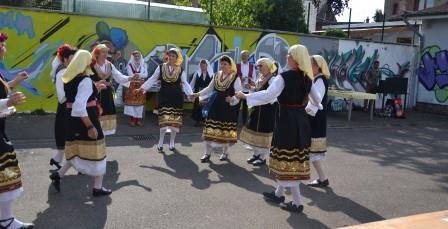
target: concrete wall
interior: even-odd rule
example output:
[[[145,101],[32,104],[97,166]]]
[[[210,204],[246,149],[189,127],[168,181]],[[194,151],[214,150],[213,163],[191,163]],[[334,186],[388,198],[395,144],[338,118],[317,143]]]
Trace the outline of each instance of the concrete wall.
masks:
[[[417,94],[418,102],[442,106],[440,108],[448,109],[448,31],[448,19],[441,19],[437,20],[423,20],[422,31],[425,37],[425,47],[420,56],[420,65],[417,72],[419,81]]]
[[[374,60],[380,60],[383,77],[411,76],[413,71],[411,66],[415,56],[416,48],[412,46],[332,39],[300,34],[224,28],[212,28],[205,26],[140,21],[123,19],[94,17],[7,8],[0,8],[0,32],[5,32],[9,34],[8,47],[8,52],[4,61],[0,62],[0,73],[10,80],[20,71],[25,70],[32,76],[20,86],[19,90],[24,92],[29,98],[27,103],[19,108],[23,110],[42,109],[48,111],[54,111],[56,107],[56,99],[55,90],[49,75],[51,62],[58,46],[67,43],[89,50],[96,41],[109,41],[110,49],[121,51],[124,56],[122,64],[126,64],[131,51],[138,50],[143,53],[151,73],[160,62],[164,51],[171,47],[176,46],[182,50],[185,59],[184,67],[189,74],[195,71],[201,58],[209,59],[217,70],[217,59],[224,54],[232,55],[239,62],[239,52],[243,49],[248,49],[251,53],[251,62],[261,57],[270,57],[279,61],[282,67],[286,67],[286,54],[290,45],[301,43],[308,47],[311,54],[321,54],[327,59],[332,70],[334,84],[343,87],[360,91],[365,91],[365,74],[371,66]]]

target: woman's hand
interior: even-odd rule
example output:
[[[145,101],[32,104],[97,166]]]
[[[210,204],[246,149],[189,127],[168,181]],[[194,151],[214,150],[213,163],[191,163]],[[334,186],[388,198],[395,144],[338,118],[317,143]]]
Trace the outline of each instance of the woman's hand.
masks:
[[[23,71],[19,73],[18,73],[15,78],[14,80],[15,80],[19,83],[27,79],[28,79],[29,76],[27,72]]]
[[[98,135],[97,129],[94,127],[90,127],[88,130],[88,137],[92,139],[97,139]]]
[[[235,93],[235,96],[239,99],[246,99],[247,95],[246,97],[246,94],[242,93],[244,92],[239,91]]]
[[[103,90],[107,89],[107,85],[105,84],[105,80],[104,82],[100,81],[96,83],[94,83],[98,91],[99,92]]]
[[[232,102],[232,98],[234,97],[228,96],[225,98],[225,100],[227,103],[231,103]]]
[[[189,97],[190,101],[193,101],[200,96],[199,93],[192,93]]]
[[[139,73],[135,73],[131,79],[132,80],[139,80],[140,78],[140,77]]]
[[[22,104],[26,101],[26,95],[21,92],[17,92],[13,94],[9,97],[9,98],[7,102],[7,106],[9,107]]]
[[[142,88],[139,88],[134,90],[134,94],[143,94],[147,92]]]

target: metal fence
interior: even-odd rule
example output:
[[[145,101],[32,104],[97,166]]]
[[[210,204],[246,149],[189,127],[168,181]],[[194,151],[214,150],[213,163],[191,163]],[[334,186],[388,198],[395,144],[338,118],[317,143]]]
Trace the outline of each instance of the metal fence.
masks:
[[[61,10],[62,8],[62,1],[64,0],[2,0],[1,2],[0,0],[0,5],[9,6],[21,7],[26,8],[36,8],[54,10]]]

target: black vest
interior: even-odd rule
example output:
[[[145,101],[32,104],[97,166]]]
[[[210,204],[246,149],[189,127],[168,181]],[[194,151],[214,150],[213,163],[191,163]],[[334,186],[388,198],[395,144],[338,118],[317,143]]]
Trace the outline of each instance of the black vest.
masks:
[[[64,84],[64,89],[66,96],[67,101],[68,103],[72,103],[74,102],[78,91],[78,87],[82,80],[89,77],[90,76],[81,76],[79,75],[77,76],[69,82]],[[88,102],[89,102],[96,99],[97,90],[94,84],[92,83],[93,92],[89,97]]]

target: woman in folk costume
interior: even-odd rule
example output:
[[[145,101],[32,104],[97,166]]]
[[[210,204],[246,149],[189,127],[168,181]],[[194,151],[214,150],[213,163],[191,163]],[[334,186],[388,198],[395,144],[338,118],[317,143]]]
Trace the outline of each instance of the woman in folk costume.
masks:
[[[309,180],[310,176],[309,157],[309,150],[311,143],[311,129],[308,116],[305,111],[305,107],[308,102],[308,96],[314,99],[313,95],[309,94],[311,87],[313,76],[309,55],[306,47],[301,45],[295,45],[290,47],[287,57],[288,65],[290,70],[284,72],[275,78],[275,79],[266,90],[253,93],[246,95],[238,91],[237,97],[247,100],[249,108],[250,107],[271,103],[277,98],[279,105],[278,111],[275,116],[275,125],[269,161],[269,169],[277,181],[277,189],[272,192],[267,192],[263,193],[265,199],[272,202],[279,203],[283,209],[294,212],[303,212],[303,206],[301,201],[299,185],[301,180]],[[290,187],[293,198],[291,202],[284,204],[284,187]],[[313,102],[317,100],[309,100]]]
[[[274,127],[275,105],[269,103],[264,105],[255,106],[249,116],[249,120],[243,128],[240,134],[240,140],[245,143],[251,146],[253,154],[247,161],[247,162],[256,166],[266,165],[266,159],[269,154],[272,140],[272,135]],[[262,58],[257,61],[256,65],[260,73],[260,75],[255,83],[255,91],[259,91],[266,90],[273,81],[274,79],[273,75],[277,70],[277,68],[272,60],[268,58]]]
[[[224,55],[219,60],[220,66],[220,70],[214,77],[208,86],[201,91],[192,95],[192,98],[197,98],[198,96],[200,100],[208,99],[207,105],[204,107],[203,112],[205,118],[206,118],[203,130],[203,137],[206,147],[205,152],[201,159],[202,164],[203,163],[209,162],[213,148],[222,148],[222,153],[220,157],[221,162],[228,159],[228,147],[233,144],[237,143],[237,119],[239,100],[238,98],[234,96],[236,91],[241,91],[242,89],[241,81],[237,74],[237,70],[236,65],[231,57]]]
[[[91,78],[94,82],[105,81],[107,85],[107,89],[100,92],[98,96],[99,100],[100,110],[100,119],[101,125],[103,129],[104,135],[110,135],[115,134],[116,130],[117,123],[116,116],[116,112],[113,95],[114,93],[114,89],[112,83],[113,78],[118,84],[124,84],[130,81],[132,77],[127,76],[120,73],[112,63],[107,60],[108,50],[109,50],[107,46],[103,44],[98,44],[92,52],[92,56],[93,60],[91,66],[94,74]]]
[[[20,72],[15,79],[9,82],[6,82],[4,77],[0,74],[0,165],[0,228],[9,229],[29,229],[35,226],[31,224],[24,223],[14,218],[12,206],[12,202],[20,196],[23,191],[21,177],[21,173],[13,146],[6,135],[5,130],[5,125],[6,117],[14,113],[15,109],[14,106],[24,103],[26,98],[24,94],[19,92],[11,94],[8,98],[9,91],[19,85],[20,83],[28,78],[28,74],[25,72]],[[6,45],[7,35],[3,33],[0,33],[0,60],[3,60],[6,53]]]
[[[190,83],[190,87],[193,89],[194,93],[196,93],[202,90],[208,86],[214,75],[213,69],[208,60],[202,59],[200,60],[198,69],[193,75]],[[195,126],[197,127],[205,120],[202,115],[202,109],[203,107],[198,98],[196,98],[193,105],[192,118],[196,121]]]
[[[328,81],[330,77],[330,74],[328,66],[324,58],[319,55],[313,55],[311,59],[314,76],[311,92],[317,95],[315,98],[317,100],[313,103],[309,102],[306,108],[307,113],[310,115],[311,133],[311,137],[310,160],[315,168],[319,178],[309,183],[308,186],[317,187],[328,187],[329,182],[322,168],[322,162],[325,156],[327,149],[326,133],[327,125],[326,109],[328,86]],[[322,104],[325,106],[319,107],[312,104]],[[311,97],[310,100],[314,98]]]
[[[58,48],[57,55],[52,63],[52,67],[51,76],[54,80],[56,88],[58,103],[55,121],[55,126],[54,131],[57,150],[50,160],[50,165],[55,165],[59,170],[61,167],[60,163],[62,162],[64,153],[65,139],[65,121],[66,99],[64,89],[64,84],[62,81],[62,76],[64,73],[74,54],[76,53],[77,49],[72,47],[68,44],[64,44]]]
[[[130,116],[129,124],[132,126],[143,126],[141,121],[143,116],[144,108],[146,101],[146,96],[141,93],[136,94],[134,91],[139,88],[140,88],[144,81],[148,76],[147,67],[144,61],[142,54],[138,51],[133,51],[129,62],[127,66],[127,73],[138,76],[132,80],[131,80],[129,88],[125,91],[124,106],[124,114]]]
[[[181,125],[182,127],[183,105],[184,99],[183,94],[189,95],[193,94],[191,88],[187,81],[186,73],[181,66],[183,62],[182,54],[179,49],[173,48],[168,51],[168,62],[164,63],[158,67],[153,74],[135,93],[143,93],[150,89],[159,79],[161,82],[161,86],[158,98],[158,115],[160,131],[160,135],[159,142],[157,147],[159,152],[163,152],[163,146],[165,134],[167,132],[171,132],[169,148],[171,151],[175,151],[175,139],[176,135],[180,130]]]
[[[103,177],[106,172],[106,165],[105,142],[101,125],[98,117],[99,111],[97,104],[97,88],[90,77],[93,75],[90,66],[92,59],[91,54],[85,50],[79,50],[73,58],[62,77],[64,84],[64,89],[66,96],[66,133],[65,154],[67,162],[58,172],[55,172],[50,175],[52,182],[57,191],[60,191],[60,182],[61,178],[72,165],[78,172],[94,177],[93,196],[111,195],[111,191],[103,187]]]

